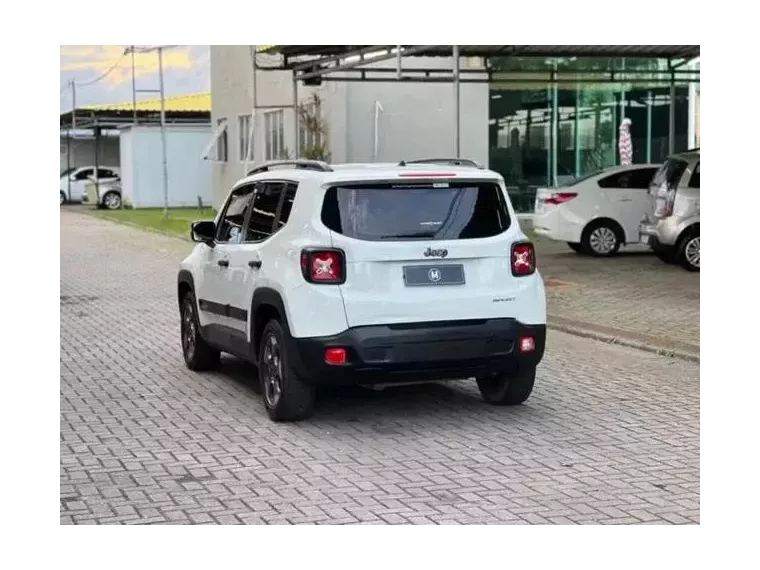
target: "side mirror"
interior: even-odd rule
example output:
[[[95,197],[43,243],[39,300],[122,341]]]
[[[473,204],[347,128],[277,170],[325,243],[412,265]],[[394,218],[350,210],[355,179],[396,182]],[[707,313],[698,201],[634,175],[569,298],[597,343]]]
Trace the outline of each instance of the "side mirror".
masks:
[[[214,240],[216,231],[216,227],[214,221],[196,221],[191,224],[191,237],[194,242],[201,243],[205,243],[211,247],[214,247]]]

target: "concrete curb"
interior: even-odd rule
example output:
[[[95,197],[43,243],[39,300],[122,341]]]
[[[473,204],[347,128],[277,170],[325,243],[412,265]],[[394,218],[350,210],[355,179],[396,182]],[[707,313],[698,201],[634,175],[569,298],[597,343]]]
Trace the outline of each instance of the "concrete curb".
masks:
[[[699,354],[681,350],[657,346],[642,341],[606,334],[586,328],[580,323],[561,323],[551,322],[555,319],[565,319],[548,315],[547,322],[548,328],[577,336],[611,344],[633,348],[663,356],[677,358],[688,361],[699,363],[700,359]],[[191,243],[193,241],[188,237],[184,237],[171,233],[127,221],[104,217],[88,212],[77,212],[108,222],[115,223]]]
[[[576,336],[616,345],[624,346],[656,354],[662,356],[677,358],[699,364],[700,360],[700,355],[694,353],[672,348],[656,346],[648,343],[623,337],[619,337],[585,329],[581,326],[557,323],[553,323],[551,315],[549,315],[547,321],[548,328]]]

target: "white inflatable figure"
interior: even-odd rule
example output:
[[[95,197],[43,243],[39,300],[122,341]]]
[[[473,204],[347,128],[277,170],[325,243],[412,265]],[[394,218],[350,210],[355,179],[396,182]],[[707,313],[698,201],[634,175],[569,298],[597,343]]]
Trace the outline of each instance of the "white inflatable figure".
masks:
[[[620,160],[620,165],[628,165],[632,164],[633,153],[630,129],[631,121],[629,118],[624,118],[619,128],[619,137],[618,144]]]

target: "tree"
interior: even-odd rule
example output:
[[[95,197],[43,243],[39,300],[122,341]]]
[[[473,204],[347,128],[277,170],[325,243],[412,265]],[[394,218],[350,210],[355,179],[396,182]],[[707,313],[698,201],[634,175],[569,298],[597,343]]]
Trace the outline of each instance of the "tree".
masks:
[[[298,107],[299,129],[300,146],[301,150],[300,155],[303,158],[315,160],[321,160],[329,162],[331,155],[329,148],[327,127],[322,117],[322,101],[317,93],[313,93],[308,103],[301,103]]]

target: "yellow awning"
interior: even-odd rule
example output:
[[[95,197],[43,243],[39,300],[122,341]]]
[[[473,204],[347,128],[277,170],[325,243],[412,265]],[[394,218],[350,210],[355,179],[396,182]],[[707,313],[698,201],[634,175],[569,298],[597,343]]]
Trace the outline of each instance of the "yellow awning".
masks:
[[[197,93],[193,94],[165,98],[164,103],[165,112],[211,112],[211,93]],[[120,103],[95,105],[89,105],[82,107],[84,109],[102,111],[133,111],[133,101]],[[161,104],[159,98],[137,101],[136,107],[137,111],[159,112]]]

